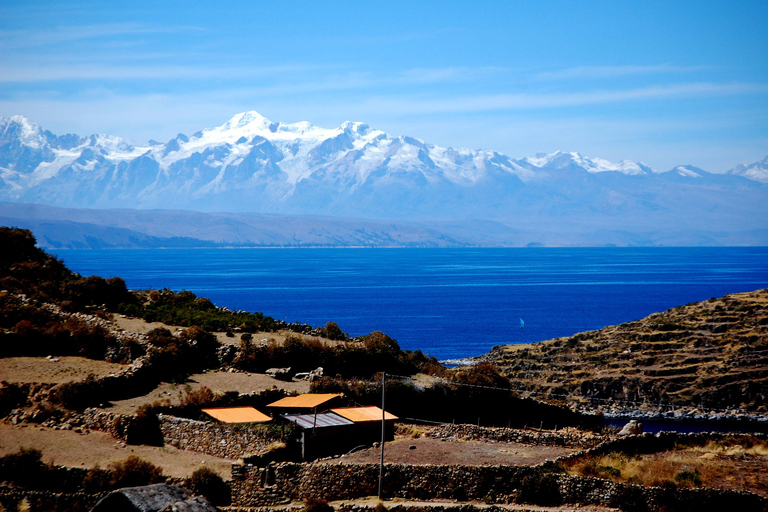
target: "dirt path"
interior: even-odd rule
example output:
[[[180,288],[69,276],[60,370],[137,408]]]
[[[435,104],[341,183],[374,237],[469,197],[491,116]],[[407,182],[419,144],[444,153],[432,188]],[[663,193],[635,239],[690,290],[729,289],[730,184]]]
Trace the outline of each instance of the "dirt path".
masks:
[[[31,425],[12,426],[0,423],[0,456],[15,452],[22,447],[32,447],[42,451],[44,462],[72,467],[90,468],[98,465],[104,469],[112,462],[124,460],[132,454],[163,468],[163,474],[176,477],[188,477],[196,469],[207,466],[226,479],[230,478],[232,461],[195,452],[180,450],[173,447],[130,446],[102,432],[92,431],[86,434],[81,434],[71,430],[58,430]]]
[[[574,449],[546,446],[535,446],[516,443],[503,443],[472,441],[460,441],[428,438],[408,439],[396,439],[395,441],[386,443],[384,451],[386,463],[432,464],[493,465],[497,464],[516,465],[533,465],[578,451]],[[380,459],[380,448],[370,448],[334,459],[330,459],[325,463],[378,463]]]
[[[90,374],[100,377],[119,372],[124,369],[125,365],[96,360],[87,359],[82,357],[62,356],[57,358],[31,357],[20,357],[0,358],[0,381],[5,381],[13,383],[27,383],[31,382],[46,383],[60,383],[85,379]]]

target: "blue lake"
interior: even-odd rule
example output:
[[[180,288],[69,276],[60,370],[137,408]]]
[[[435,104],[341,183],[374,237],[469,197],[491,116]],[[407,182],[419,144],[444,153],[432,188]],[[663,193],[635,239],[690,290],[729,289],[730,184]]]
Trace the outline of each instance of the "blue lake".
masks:
[[[768,288],[768,247],[743,247],[739,248],[477,248],[443,249],[184,249],[123,250],[58,250],[53,252],[72,269],[84,275],[121,276],[133,289],[156,288],[186,289],[231,309],[259,311],[278,319],[320,326],[332,320],[352,336],[380,330],[395,338],[403,349],[421,350],[442,360],[483,354],[498,344],[534,342],[638,319],[654,312],[731,293]]]

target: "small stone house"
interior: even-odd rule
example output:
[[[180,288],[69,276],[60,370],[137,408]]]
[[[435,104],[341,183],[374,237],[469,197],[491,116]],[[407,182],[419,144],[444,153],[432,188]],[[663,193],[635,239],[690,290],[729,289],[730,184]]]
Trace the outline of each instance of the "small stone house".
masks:
[[[298,414],[312,414],[325,412],[332,407],[342,405],[341,401],[344,395],[328,393],[330,394],[307,393],[295,396],[286,397],[275,402],[268,404],[267,407],[273,415]]]
[[[221,407],[217,408],[203,408],[202,412],[222,423],[234,423],[238,424],[247,423],[266,423],[272,421],[271,417],[259,411],[253,407]]]
[[[285,414],[280,417],[284,420],[296,424],[302,432],[300,438],[302,458],[308,460],[327,456],[344,454],[359,447],[367,447],[381,440],[382,409],[374,407],[353,407],[335,408],[323,413],[303,414]],[[398,417],[385,412],[385,440],[394,440],[394,424]]]
[[[181,487],[164,484],[156,484],[138,487],[129,487],[113,491],[102,499],[92,508],[90,512],[215,512],[219,510],[202,497],[198,496],[193,497],[189,491]]]

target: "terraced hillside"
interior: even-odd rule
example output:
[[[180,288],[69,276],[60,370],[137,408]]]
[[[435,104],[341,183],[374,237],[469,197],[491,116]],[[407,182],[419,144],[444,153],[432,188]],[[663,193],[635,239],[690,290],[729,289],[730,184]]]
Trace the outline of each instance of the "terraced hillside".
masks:
[[[544,398],[574,400],[583,408],[594,408],[605,411],[648,409],[655,410],[708,410],[765,413],[768,394],[768,290],[759,290],[686,305],[651,315],[641,320],[528,345],[496,346],[488,355],[519,390]]]

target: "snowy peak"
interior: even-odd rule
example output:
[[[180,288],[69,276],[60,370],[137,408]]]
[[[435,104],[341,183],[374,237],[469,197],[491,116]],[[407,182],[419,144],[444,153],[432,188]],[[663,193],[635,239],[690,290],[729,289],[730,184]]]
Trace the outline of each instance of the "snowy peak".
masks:
[[[273,123],[268,119],[255,111],[249,111],[237,114],[219,128],[221,129],[232,130],[246,127],[250,127],[259,130],[268,130]]]
[[[0,201],[44,203],[70,207],[174,208],[357,216],[445,218],[458,215],[495,218],[543,208],[539,213],[565,215],[585,208],[617,214],[655,206],[655,195],[670,193],[669,182],[681,187],[722,186],[747,188],[757,195],[768,188],[758,182],[727,175],[714,175],[688,165],[660,175],[643,163],[624,160],[617,162],[562,151],[516,160],[495,151],[442,147],[405,135],[393,137],[364,123],[347,121],[335,128],[323,128],[307,122],[277,123],[253,110],[235,115],[220,126],[203,129],[190,137],[180,134],[164,144],[155,142],[134,146],[118,137],[99,135],[81,137],[74,135],[56,136],[21,116],[0,120]],[[762,162],[733,169],[731,173],[768,182],[768,157]],[[649,212],[678,207],[674,201]]]
[[[671,172],[683,177],[696,178],[702,178],[709,173],[699,168],[689,165],[688,165],[674,167],[670,172]]]
[[[38,148],[45,144],[45,138],[39,125],[20,115],[0,119],[0,142],[4,142],[14,140],[32,147]]]
[[[653,169],[641,162],[632,162],[628,160],[623,160],[617,163],[599,158],[588,158],[576,152],[568,152],[559,151],[550,154],[540,153],[533,157],[527,157],[521,160],[521,161],[546,170],[559,171],[557,170],[585,171],[590,173],[609,172],[619,172],[626,175],[643,175],[656,173]]]
[[[728,171],[727,174],[741,176],[756,181],[764,183],[768,183],[768,155],[763,160],[748,165],[740,164],[736,167]]]

